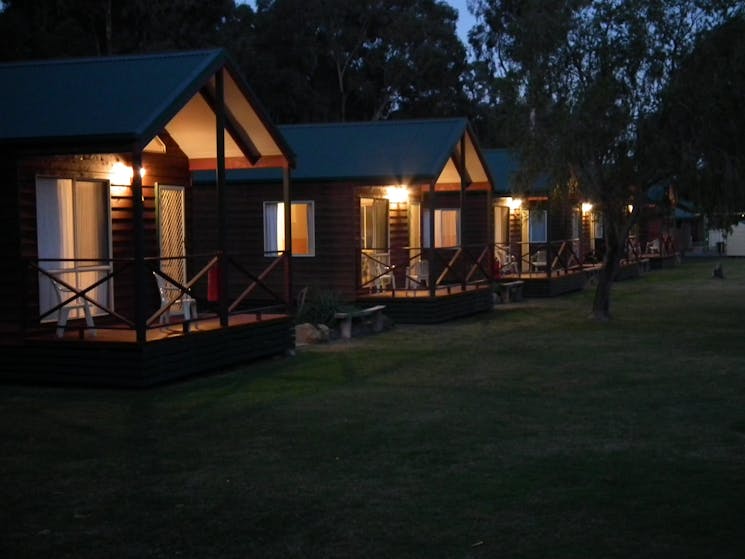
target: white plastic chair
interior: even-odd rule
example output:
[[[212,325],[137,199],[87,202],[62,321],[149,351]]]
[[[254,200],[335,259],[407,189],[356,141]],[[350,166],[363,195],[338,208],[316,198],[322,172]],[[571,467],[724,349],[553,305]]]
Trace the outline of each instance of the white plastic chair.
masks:
[[[386,288],[394,290],[396,289],[395,275],[393,272],[393,267],[384,264],[376,263],[374,267],[378,269],[373,273],[377,276],[373,283],[376,290],[380,292]]]
[[[505,254],[500,260],[500,273],[503,275],[514,274],[518,273],[517,267],[517,263],[514,257],[510,254]]]
[[[66,327],[69,316],[71,310],[75,310],[82,309],[84,313],[87,327],[91,329],[92,335],[96,334],[89,301],[82,296],[78,296],[59,308],[56,334],[59,338],[64,337]],[[53,277],[49,276],[53,286],[57,304],[61,304],[76,293],[68,288]]]
[[[187,293],[183,293],[179,288],[171,283],[163,277],[155,272],[153,272],[159,292],[161,305],[160,309],[167,309],[160,316],[160,323],[163,324],[169,322],[172,315],[183,315],[184,319],[188,321],[198,318],[197,307],[196,300]]]
[[[545,250],[537,250],[531,258],[531,264],[533,271],[538,271],[545,270],[547,263],[547,256]]]
[[[406,268],[406,289],[418,289],[429,285],[429,271],[428,260],[419,259],[421,260],[414,261],[411,265]]]

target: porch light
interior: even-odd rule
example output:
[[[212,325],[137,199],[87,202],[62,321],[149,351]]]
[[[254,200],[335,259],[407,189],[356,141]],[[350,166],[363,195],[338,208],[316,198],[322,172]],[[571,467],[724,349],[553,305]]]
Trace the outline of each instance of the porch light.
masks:
[[[627,210],[629,214],[633,213],[634,207],[634,205],[632,204],[628,204],[627,206]]]
[[[390,203],[395,204],[405,203],[408,202],[409,198],[408,188],[405,186],[388,186],[386,192],[386,197]]]
[[[109,180],[112,185],[130,185],[133,177],[133,170],[131,166],[128,166],[121,162],[115,162],[112,167],[109,174]],[[144,177],[146,173],[145,168],[141,166],[140,171],[140,176]]]
[[[588,213],[592,210],[593,206],[593,204],[588,202],[585,202],[581,204],[581,210],[583,214],[587,214]]]
[[[509,197],[507,200],[507,204],[511,210],[515,210],[519,209],[522,205],[522,199],[518,198],[513,198]]]

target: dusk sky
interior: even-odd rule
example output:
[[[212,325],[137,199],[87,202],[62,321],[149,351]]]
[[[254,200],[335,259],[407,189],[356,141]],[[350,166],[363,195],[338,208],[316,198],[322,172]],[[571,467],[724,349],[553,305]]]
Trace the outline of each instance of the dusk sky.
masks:
[[[446,0],[446,2],[458,10],[459,14],[457,25],[457,32],[462,42],[467,46],[467,33],[475,23],[475,19],[469,12],[466,5],[468,0]]]

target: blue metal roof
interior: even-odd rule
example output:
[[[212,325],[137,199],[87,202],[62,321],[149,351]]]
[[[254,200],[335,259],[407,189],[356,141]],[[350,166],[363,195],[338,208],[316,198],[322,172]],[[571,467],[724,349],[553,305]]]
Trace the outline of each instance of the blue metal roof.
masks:
[[[219,50],[164,54],[43,61],[5,64],[0,65],[0,82],[5,85],[0,90],[0,142],[22,142],[52,140],[59,141],[95,138],[114,138],[135,141],[152,129],[155,122],[167,121],[180,104],[196,93],[206,78],[224,63],[224,53]]]
[[[519,193],[523,193],[524,189],[519,188],[516,184],[516,175],[520,168],[520,160],[517,151],[506,148],[500,149],[489,149],[483,150],[483,155],[492,177],[494,181],[494,192],[499,195],[506,196]],[[536,179],[528,190],[528,194],[532,193],[544,195],[548,192],[550,185],[549,177],[546,175]]]
[[[515,151],[508,149],[488,149],[483,151],[485,160],[490,170],[494,183],[494,191],[499,194],[508,195],[512,192],[513,177],[519,168],[519,163]]]
[[[242,80],[222,49],[127,56],[69,59],[0,64],[0,144],[18,148],[92,152],[119,152],[144,147],[204,87],[221,68],[226,67],[233,80],[259,117],[268,133],[285,154],[290,155],[286,147],[248,87]]]
[[[348,181],[387,184],[397,183],[430,182],[437,179],[461,138],[471,129],[466,118],[388,121],[309,124],[280,126],[279,130],[295,155],[297,166],[293,173],[293,181],[332,182]],[[227,179],[231,182],[263,182],[280,180],[281,174],[270,169],[228,171]],[[214,183],[214,172],[196,172],[193,179],[198,183]]]

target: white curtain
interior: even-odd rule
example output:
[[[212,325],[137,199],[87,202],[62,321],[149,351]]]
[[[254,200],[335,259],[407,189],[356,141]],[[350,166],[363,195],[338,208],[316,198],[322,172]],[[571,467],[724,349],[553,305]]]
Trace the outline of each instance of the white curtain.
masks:
[[[36,185],[37,232],[37,247],[39,259],[61,258],[60,259],[74,258],[74,238],[72,229],[66,225],[73,221],[72,181],[68,179],[38,178]],[[58,304],[54,286],[47,276],[39,274],[39,295],[40,315]],[[75,267],[73,262],[50,261],[43,261],[38,264],[45,270],[58,270]],[[63,281],[75,285],[75,273],[56,273]],[[56,316],[51,316],[49,320],[56,319]]]
[[[59,278],[78,289],[83,289],[105,276],[107,270],[79,271],[86,267],[106,265],[109,257],[108,226],[108,200],[105,183],[92,181],[74,181],[70,179],[38,178],[36,183],[37,243],[39,259],[88,259],[75,262],[49,261],[40,263],[40,267],[47,270],[75,269],[76,271],[55,273]],[[41,314],[58,303],[53,285],[47,276],[39,276],[39,301]],[[106,282],[87,294],[103,305],[109,305],[110,284]],[[94,315],[98,309],[93,308]],[[49,320],[57,318],[52,316]]]
[[[284,234],[285,230],[284,223],[284,203],[280,202],[266,202],[264,206],[264,248],[266,256],[275,256],[277,252],[285,250],[285,241]]]
[[[455,209],[435,209],[434,236],[435,236],[434,245],[435,248],[450,248],[459,246],[459,233],[458,229],[459,225],[459,210]],[[428,249],[431,246],[430,241],[430,214],[429,210],[425,210],[422,215],[423,219],[423,246]]]

